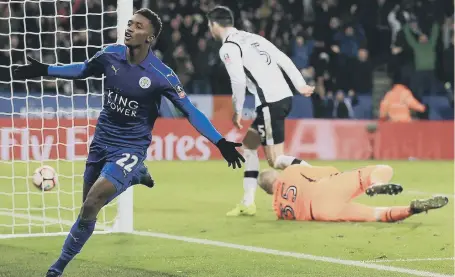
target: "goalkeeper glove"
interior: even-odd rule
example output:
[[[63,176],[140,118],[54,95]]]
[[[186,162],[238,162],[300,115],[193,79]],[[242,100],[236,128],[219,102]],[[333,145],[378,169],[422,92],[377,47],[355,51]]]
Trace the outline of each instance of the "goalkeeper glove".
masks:
[[[29,64],[17,67],[13,72],[13,79],[19,80],[22,79],[29,79],[48,75],[48,69],[49,65],[45,64],[42,63],[34,59],[29,56],[27,56],[27,60],[31,63]]]
[[[240,147],[243,145],[240,143],[236,143],[228,141],[227,142],[225,138],[223,138],[217,142],[216,145],[220,151],[222,155],[227,162],[229,167],[232,165],[233,169],[237,168],[235,167],[241,168],[241,162],[245,162],[245,160],[243,156],[236,150],[236,147]]]

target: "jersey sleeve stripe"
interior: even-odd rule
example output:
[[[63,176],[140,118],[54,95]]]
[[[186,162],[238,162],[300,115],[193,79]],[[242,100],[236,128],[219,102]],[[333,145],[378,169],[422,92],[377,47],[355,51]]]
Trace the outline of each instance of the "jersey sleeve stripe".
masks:
[[[178,80],[176,84],[172,84],[174,83],[168,78],[166,74],[165,74],[151,63],[149,64],[164,77],[168,82],[171,86],[172,87],[175,89],[175,87],[179,84]],[[172,72],[174,71],[170,71],[169,75],[176,75]]]
[[[238,46],[238,47],[240,51],[241,57],[243,57],[243,53],[241,48],[240,45],[235,42],[231,41],[227,41],[226,39],[225,43],[230,43],[235,45]]]

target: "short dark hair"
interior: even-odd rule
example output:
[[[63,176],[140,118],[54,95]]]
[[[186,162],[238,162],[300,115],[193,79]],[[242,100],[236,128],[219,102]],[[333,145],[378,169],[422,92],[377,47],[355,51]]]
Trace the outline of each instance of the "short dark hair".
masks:
[[[224,6],[217,6],[211,10],[207,13],[207,17],[209,21],[213,22],[217,22],[220,26],[225,27],[233,26],[234,24],[234,20],[233,13],[228,7]]]
[[[160,17],[154,12],[149,9],[145,8],[141,8],[135,12],[135,14],[139,14],[147,18],[150,22],[153,27],[154,33],[155,38],[158,38],[162,29],[162,22]]]

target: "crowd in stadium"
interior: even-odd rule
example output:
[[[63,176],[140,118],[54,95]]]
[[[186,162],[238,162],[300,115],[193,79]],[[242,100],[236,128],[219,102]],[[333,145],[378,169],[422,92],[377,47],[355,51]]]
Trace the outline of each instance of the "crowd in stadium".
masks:
[[[205,13],[216,4],[228,5],[234,12],[237,28],[263,35],[290,56],[309,84],[317,85],[313,101],[319,109],[332,111],[334,105],[356,105],[357,95],[372,94],[374,71],[381,66],[395,83],[405,84],[419,101],[425,93],[448,94],[453,98],[453,44],[454,14],[452,1],[428,0],[377,0],[373,1],[351,0],[251,0],[247,1],[183,0],[134,0],[135,8],[147,7],[157,12],[163,20],[163,30],[159,39],[154,47],[157,55],[175,70],[189,94],[231,94],[229,78],[218,54],[219,44],[212,39],[209,33]],[[71,2],[42,2],[12,3],[5,9],[1,9],[0,30],[0,74],[2,81],[8,81],[10,64],[23,64],[25,55],[24,51],[48,63],[60,63],[81,62],[94,54],[102,46],[116,41],[116,0],[103,1],[87,0],[77,0]],[[100,81],[90,81],[88,89],[86,81],[75,81],[73,89],[67,81],[60,81],[59,93],[83,93],[88,90],[100,90]],[[45,82],[43,87],[36,85],[31,90],[56,91],[54,82]],[[25,91],[23,85],[15,84],[14,91]],[[326,113],[322,110],[319,117],[327,117]],[[345,107],[347,111],[353,107]]]

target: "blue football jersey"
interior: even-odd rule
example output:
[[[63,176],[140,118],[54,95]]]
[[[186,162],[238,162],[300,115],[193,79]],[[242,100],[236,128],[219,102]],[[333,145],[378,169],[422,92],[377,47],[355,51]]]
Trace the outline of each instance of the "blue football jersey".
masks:
[[[123,146],[143,148],[149,146],[151,142],[151,131],[159,113],[161,97],[164,96],[171,100],[189,119],[193,126],[211,141],[215,143],[222,138],[205,117],[192,104],[186,96],[183,88],[176,74],[150,51],[144,61],[137,65],[130,64],[127,60],[127,48],[123,45],[110,45],[85,62],[84,75],[96,75],[105,74],[105,88],[103,100],[103,107],[97,123],[94,139],[94,143],[98,143],[116,146]]]

